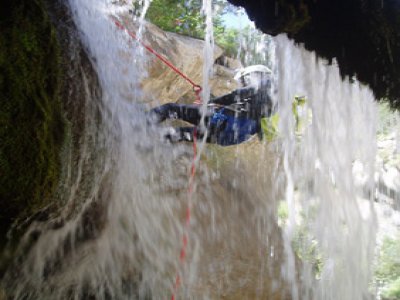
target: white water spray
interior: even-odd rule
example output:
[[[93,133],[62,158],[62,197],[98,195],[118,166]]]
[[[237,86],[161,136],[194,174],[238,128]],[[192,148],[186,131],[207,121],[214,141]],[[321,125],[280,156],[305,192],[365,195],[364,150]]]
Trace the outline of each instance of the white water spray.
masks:
[[[147,126],[142,107],[136,102],[140,95],[139,83],[146,74],[143,63],[147,59],[142,49],[132,48],[127,33],[117,29],[109,15],[127,13],[129,6],[118,6],[107,0],[69,0],[73,16],[91,56],[102,87],[102,123],[99,129],[104,140],[104,164],[89,198],[82,199],[84,208],[60,228],[45,230],[22,262],[16,282],[12,284],[15,299],[84,299],[92,297],[98,299],[169,298],[177,269],[183,281],[178,297],[200,299],[266,299],[290,293],[293,298],[338,299],[360,299],[368,297],[369,262],[374,244],[374,214],[365,215],[355,197],[362,192],[354,183],[352,166],[355,161],[360,161],[370,181],[374,159],[374,105],[369,91],[354,84],[342,83],[335,67],[326,67],[312,55],[295,47],[284,38],[278,38],[278,59],[279,82],[276,100],[280,104],[282,148],[251,142],[233,149],[204,148],[205,162],[198,165],[197,190],[193,199],[193,212],[187,260],[183,266],[178,262],[187,197],[188,171],[192,158],[191,147],[183,144],[171,146],[158,141],[156,131]],[[324,261],[319,274],[312,273],[312,264],[305,259],[304,268],[299,268],[292,245],[299,226],[299,210],[307,217],[306,232],[310,240],[316,241]],[[294,94],[306,95],[313,119],[299,144],[294,133],[294,123],[291,104]],[[206,33],[203,95],[204,107],[209,95],[208,81],[213,60],[212,20],[211,1],[204,1],[203,6],[206,17]],[[276,224],[276,202],[284,195],[289,205],[289,221],[283,244],[279,229]],[[280,169],[280,155],[276,150],[283,150],[284,172]],[[141,15],[142,20],[150,2],[145,1]],[[218,158],[213,161],[213,150]],[[306,249],[307,241],[300,246]]]
[[[202,91],[201,95],[203,116],[201,120],[200,125],[202,128],[204,125],[204,117],[207,110],[207,105],[210,99],[211,90],[209,81],[212,76],[213,67],[214,59],[214,45],[213,32],[212,13],[213,13],[211,0],[203,0],[202,5],[202,12],[205,16],[205,22],[206,26],[205,35],[205,46],[203,52],[204,61],[203,68],[203,74]],[[201,153],[204,145],[204,141],[200,152]],[[205,135],[204,140],[206,139]]]
[[[289,209],[289,218],[286,230],[286,249],[288,256],[286,267],[286,275],[293,284],[292,295],[294,299],[366,299],[372,297],[368,288],[371,278],[371,269],[375,242],[376,218],[373,206],[374,171],[376,150],[376,105],[371,91],[355,81],[351,83],[347,80],[342,82],[337,65],[327,66],[323,60],[318,60],[315,55],[295,46],[284,37],[277,37],[277,48],[279,67],[279,91],[277,96],[280,106],[285,172],[287,180],[286,199]],[[294,133],[295,124],[292,105],[294,95],[307,96],[307,106],[302,110],[308,124],[300,140]],[[300,271],[301,281],[295,271],[295,257],[291,243],[297,243],[304,267]],[[364,187],[357,186],[353,170],[355,163],[362,165],[365,182]],[[320,257],[320,261],[316,262],[314,257]]]
[[[118,29],[110,17],[114,14],[126,14],[130,7],[114,5],[111,1],[88,0],[84,1],[71,0],[70,5],[73,16],[96,69],[102,90],[101,126],[93,130],[99,130],[104,138],[104,170],[99,178],[94,179],[98,183],[90,198],[80,199],[83,209],[59,229],[44,231],[30,251],[19,271],[19,280],[9,284],[14,285],[13,297],[17,299],[34,298],[39,299],[78,299],[92,297],[99,299],[126,299],[151,297],[160,298],[171,291],[175,270],[179,260],[179,245],[182,227],[179,212],[183,210],[182,194],[186,191],[186,163],[182,163],[183,169],[173,168],[174,162],[189,154],[187,147],[162,145],[155,131],[147,127],[143,108],[135,102],[141,92],[137,85],[146,74],[143,64],[147,58],[140,49],[133,47],[126,32]],[[148,8],[150,1],[146,1],[144,7]],[[8,280],[13,281],[11,273]]]

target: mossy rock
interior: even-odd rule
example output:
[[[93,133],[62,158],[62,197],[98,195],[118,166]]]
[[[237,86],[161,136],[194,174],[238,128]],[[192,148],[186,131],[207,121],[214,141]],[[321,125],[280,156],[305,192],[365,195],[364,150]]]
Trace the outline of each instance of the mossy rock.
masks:
[[[59,155],[64,137],[64,125],[59,95],[61,80],[60,59],[60,51],[55,31],[47,15],[43,2],[39,0],[26,1],[20,0],[5,0],[0,11],[0,141],[0,224],[2,240],[1,246],[5,240],[4,236],[12,224],[21,219],[28,217],[49,205],[58,182],[60,170],[60,160]]]

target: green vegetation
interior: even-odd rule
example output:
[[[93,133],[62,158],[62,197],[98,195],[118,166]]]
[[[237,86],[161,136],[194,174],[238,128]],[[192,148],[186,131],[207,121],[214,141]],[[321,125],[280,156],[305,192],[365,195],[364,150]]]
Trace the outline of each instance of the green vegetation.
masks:
[[[382,137],[395,131],[396,130],[397,122],[398,124],[397,119],[400,118],[399,112],[396,112],[395,110],[391,108],[387,102],[387,100],[383,100],[386,102],[383,102],[379,103],[378,108],[378,115],[379,119],[377,131],[379,137],[377,138]]]
[[[0,217],[1,237],[8,230],[10,225],[19,218],[24,218],[33,214],[49,204],[58,182],[60,167],[59,154],[64,137],[64,124],[62,116],[59,95],[61,81],[60,60],[60,52],[54,28],[45,12],[44,5],[40,0],[25,1],[21,0],[6,0],[0,12],[0,129]]]
[[[277,213],[278,221],[279,224],[280,222],[280,225],[285,225],[288,219],[289,215],[289,211],[287,202],[282,200],[282,201],[279,202]]]
[[[377,128],[377,132],[378,144],[382,142],[385,146],[378,147],[378,156],[382,161],[386,167],[393,167],[395,168],[400,165],[400,154],[396,150],[396,134],[400,129],[400,117],[399,113],[390,108],[388,103],[381,102],[378,106],[378,113],[379,120]]]
[[[266,47],[270,41],[266,36],[257,30],[247,26],[240,31],[234,28],[228,28],[223,24],[222,15],[229,12],[234,14],[237,9],[226,1],[220,0],[214,0],[213,3],[214,8],[213,27],[215,43],[223,49],[226,56],[239,58],[244,65],[259,64],[266,64],[268,57],[266,57],[266,51],[260,51],[260,45]],[[197,0],[190,1],[180,0],[153,0],[146,14],[146,19],[164,30],[196,38],[203,39],[205,34],[205,19],[201,12],[201,1]],[[141,12],[140,4],[134,3],[135,12]]]
[[[380,252],[380,257],[377,268],[376,273],[376,280],[379,284],[383,286],[382,293],[382,299],[400,299],[400,238],[396,239],[389,238],[385,238],[382,245]]]
[[[178,0],[153,0],[147,12],[146,17],[149,21],[158,26],[165,31],[169,31],[197,38],[204,38],[204,19],[200,13],[201,7],[201,1],[194,1],[190,3],[186,1]],[[136,10],[134,11],[140,11],[139,3],[135,2]]]
[[[322,253],[317,241],[310,232],[309,227],[309,221],[314,219],[315,209],[311,209],[307,216],[302,211],[300,214],[301,223],[296,225],[292,241],[292,247],[297,257],[302,260],[302,262],[309,264],[311,266],[313,274],[315,278],[319,279],[323,266],[324,262]],[[284,228],[287,224],[289,217],[289,209],[288,205],[286,201],[280,200],[277,210],[278,224]]]
[[[293,249],[299,259],[310,265],[315,278],[319,279],[325,262],[319,245],[316,239],[310,234],[308,229],[306,225],[303,224],[296,228],[293,239],[292,244]]]
[[[386,237],[380,247],[380,251],[379,256],[376,262],[376,269],[375,269],[373,289],[375,290],[375,286],[379,287],[382,300],[400,300],[400,235],[396,238],[390,238]],[[296,254],[302,261],[311,265],[315,278],[319,279],[325,260],[317,241],[312,236],[307,226],[307,221],[313,219],[311,211],[311,216],[307,216],[301,214],[302,223],[297,226],[293,237],[292,244],[293,249]],[[277,215],[280,226],[285,227],[288,217],[288,208],[285,202],[281,201],[278,207]]]
[[[179,0],[153,0],[146,15],[146,17],[149,21],[158,26],[165,31],[169,31],[196,38],[203,39],[205,35],[205,17],[201,14],[202,2],[198,0],[191,1]],[[214,37],[217,44],[231,52],[235,51],[237,41],[238,31],[233,29],[227,29],[223,24],[221,14],[226,11],[233,9],[228,4],[228,2],[218,0],[214,0],[213,3],[215,14],[213,17]],[[141,10],[137,7],[136,11]]]
[[[244,66],[259,64],[269,65],[271,61],[270,60],[268,48],[272,42],[272,39],[268,36],[264,34],[257,29],[247,26],[240,30],[233,28],[225,28],[221,22],[221,25],[214,28],[214,32],[216,44],[224,50],[226,56],[238,58]]]

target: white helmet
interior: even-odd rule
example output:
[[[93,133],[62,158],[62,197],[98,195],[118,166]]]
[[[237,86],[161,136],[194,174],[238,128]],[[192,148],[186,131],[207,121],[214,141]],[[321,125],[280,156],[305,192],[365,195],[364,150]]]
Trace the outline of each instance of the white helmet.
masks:
[[[235,74],[234,79],[241,82],[244,86],[255,85],[259,85],[262,80],[267,78],[269,80],[271,79],[272,71],[267,67],[263,65],[251,65],[253,66],[246,67],[240,70]]]

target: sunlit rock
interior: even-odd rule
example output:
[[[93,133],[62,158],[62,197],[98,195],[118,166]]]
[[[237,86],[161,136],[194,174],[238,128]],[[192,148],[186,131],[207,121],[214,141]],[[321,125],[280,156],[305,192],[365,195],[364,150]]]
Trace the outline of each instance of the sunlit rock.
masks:
[[[202,85],[204,57],[203,55],[204,41],[170,32],[166,32],[154,25],[146,22],[143,31],[142,43],[149,46],[168,60],[186,76],[196,84]],[[139,45],[140,50],[145,52],[147,59],[146,65],[140,85],[143,92],[141,101],[155,105],[158,103],[177,102],[191,103],[195,101],[196,97],[191,84],[175,72],[152,53],[146,52],[145,48]],[[238,87],[238,83],[233,79],[236,69],[241,68],[241,63],[237,60],[223,56],[223,50],[217,46],[214,47],[214,58],[215,62],[213,70],[214,75],[210,79],[211,94],[215,96],[219,96],[230,92]],[[138,28],[138,23],[133,21],[131,17],[124,16],[122,19],[124,24],[129,31],[136,33]],[[133,55],[133,51],[126,53],[120,55]]]

